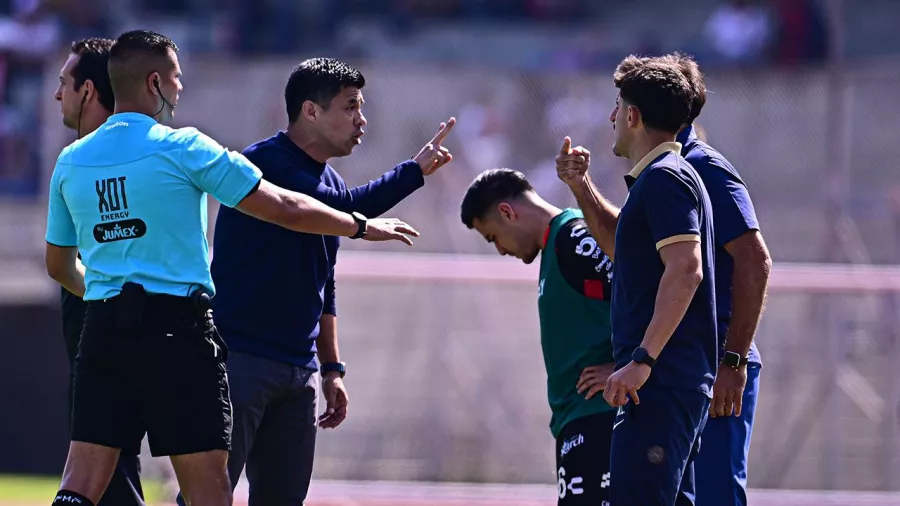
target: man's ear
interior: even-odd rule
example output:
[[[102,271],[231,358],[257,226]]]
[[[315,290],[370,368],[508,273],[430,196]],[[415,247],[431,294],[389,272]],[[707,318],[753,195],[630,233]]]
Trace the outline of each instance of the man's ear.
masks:
[[[81,92],[83,103],[88,103],[96,94],[96,88],[92,80],[88,79],[84,81],[81,87],[80,94]]]
[[[508,221],[512,221],[517,218],[517,214],[513,206],[506,202],[501,202],[497,208],[500,214],[501,218]]]
[[[642,119],[640,111],[637,107],[632,105],[627,105],[627,124],[629,128],[634,128],[640,125]]]
[[[320,107],[311,100],[305,100],[301,107],[301,116],[305,117],[309,121],[315,121],[318,119],[320,112]]]
[[[159,88],[161,85],[161,75],[157,72],[153,72],[148,76],[147,80],[147,84],[152,94],[158,96],[162,97],[161,91]]]

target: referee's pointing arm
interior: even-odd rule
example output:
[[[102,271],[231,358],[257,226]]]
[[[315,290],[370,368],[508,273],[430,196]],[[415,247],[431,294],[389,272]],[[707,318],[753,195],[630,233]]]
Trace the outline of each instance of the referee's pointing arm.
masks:
[[[368,220],[359,213],[350,214],[336,210],[311,196],[287,190],[262,179],[262,171],[242,154],[227,149],[208,136],[194,129],[184,129],[176,135],[182,136],[183,148],[180,159],[182,172],[194,185],[211,195],[228,207],[232,207],[261,220],[273,223],[294,231],[315,234],[363,238],[370,241],[398,240],[410,245],[412,241],[408,236],[418,236],[419,232],[400,220],[389,218]]]
[[[334,209],[307,195],[289,191],[261,179],[257,188],[241,201],[236,207],[240,211],[262,220],[270,222],[295,231],[314,234],[355,237],[364,232],[363,238],[372,241],[398,240],[413,245],[408,235],[416,237],[420,234],[409,225],[397,219],[378,219],[366,220]]]

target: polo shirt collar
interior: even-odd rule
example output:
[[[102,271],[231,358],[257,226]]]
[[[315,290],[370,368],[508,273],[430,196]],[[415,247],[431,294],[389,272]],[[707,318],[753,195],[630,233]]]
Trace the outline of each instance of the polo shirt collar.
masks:
[[[320,171],[324,171],[327,164],[318,161],[314,159],[290,139],[284,131],[279,131],[276,136],[276,142],[285,147],[289,151],[302,160],[307,167],[314,167]]]
[[[684,156],[688,150],[688,145],[697,140],[698,138],[696,131],[693,125],[687,125],[677,136],[675,141],[682,145],[682,156]]]
[[[109,116],[106,123],[115,123],[119,121],[132,122],[156,122],[155,119],[145,114],[136,112],[123,112],[121,113],[117,113]]]
[[[680,153],[682,146],[679,142],[663,142],[644,156],[634,167],[628,174],[629,177],[635,180],[637,179],[645,168],[658,157],[668,152]]]

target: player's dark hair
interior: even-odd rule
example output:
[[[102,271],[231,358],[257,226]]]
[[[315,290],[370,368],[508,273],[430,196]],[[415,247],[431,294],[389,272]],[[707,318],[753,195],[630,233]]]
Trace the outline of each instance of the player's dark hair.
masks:
[[[302,62],[293,69],[285,88],[285,99],[288,118],[290,123],[295,122],[300,115],[303,103],[310,100],[326,110],[329,106],[332,99],[346,87],[353,87],[361,89],[365,86],[365,79],[361,72],[341,61],[331,58],[312,58]]]
[[[639,110],[644,124],[649,128],[669,133],[677,133],[683,123],[687,123],[690,116],[694,92],[689,82],[682,74],[680,68],[672,63],[656,59],[651,59],[624,72],[615,71],[614,83],[620,90],[621,99]]]
[[[113,112],[115,100],[108,71],[108,65],[111,47],[113,43],[112,39],[98,38],[88,38],[72,43],[70,53],[79,57],[72,70],[75,91],[79,91],[86,81],[91,81],[98,94],[100,104],[109,112]]]
[[[467,190],[461,204],[461,221],[470,229],[474,228],[474,219],[483,219],[488,212],[493,206],[501,201],[519,198],[525,193],[534,190],[522,172],[504,168],[486,170],[476,177]]]
[[[690,124],[699,116],[701,111],[705,104],[707,91],[705,84],[704,77],[693,57],[685,53],[677,51],[660,57],[662,60],[674,63],[680,70],[691,86],[694,93],[690,114],[686,123]]]
[[[118,98],[132,98],[137,89],[137,85],[142,84],[149,74],[156,72],[162,73],[171,63],[169,51],[177,53],[179,49],[172,40],[165,36],[149,30],[136,30],[122,33],[115,41],[110,50],[108,70],[113,91]]]

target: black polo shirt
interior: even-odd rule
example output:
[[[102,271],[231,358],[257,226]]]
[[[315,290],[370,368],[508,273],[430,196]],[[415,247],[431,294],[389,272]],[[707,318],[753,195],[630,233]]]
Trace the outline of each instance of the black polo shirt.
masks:
[[[699,391],[710,396],[718,362],[717,329],[714,285],[714,246],[712,212],[708,195],[696,171],[679,154],[682,146],[674,141],[660,145],[643,158],[625,178],[629,193],[621,211],[616,232],[616,243],[611,310],[614,354],[617,369],[629,364],[633,350],[640,345],[654,313],[658,289],[665,268],[658,251],[664,246],[683,241],[699,241],[702,246],[702,262],[703,278],[685,315],[659,356],[647,384],[651,385]]]

